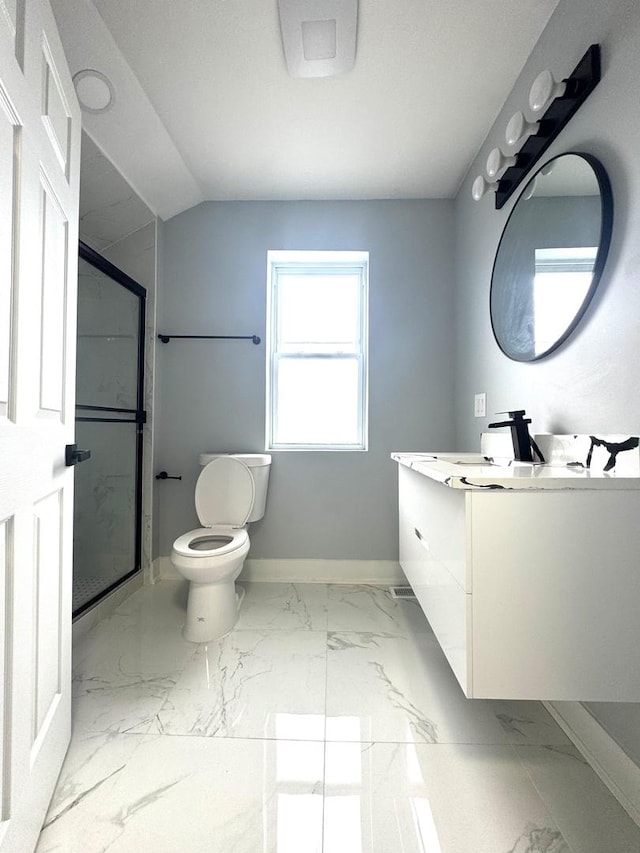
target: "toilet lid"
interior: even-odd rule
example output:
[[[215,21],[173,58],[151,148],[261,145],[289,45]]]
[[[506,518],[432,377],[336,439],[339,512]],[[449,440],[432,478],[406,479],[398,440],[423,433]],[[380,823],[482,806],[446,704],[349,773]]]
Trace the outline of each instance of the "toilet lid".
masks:
[[[255,492],[254,480],[248,467],[239,459],[229,456],[221,456],[214,459],[205,466],[197,480],[195,492],[195,504],[198,517],[203,526],[208,527],[215,525],[244,526],[253,508]]]

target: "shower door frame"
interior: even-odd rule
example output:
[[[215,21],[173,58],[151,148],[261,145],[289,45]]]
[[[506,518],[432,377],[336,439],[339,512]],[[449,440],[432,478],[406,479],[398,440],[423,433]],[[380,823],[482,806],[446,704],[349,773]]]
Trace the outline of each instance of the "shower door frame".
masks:
[[[138,327],[136,409],[131,409],[80,404],[76,403],[76,413],[75,422],[110,423],[136,423],[136,450],[135,495],[134,503],[135,511],[134,567],[79,607],[72,614],[73,619],[78,618],[98,603],[107,595],[141,570],[142,544],[143,478],[143,428],[147,418],[144,406],[144,373],[145,351],[146,309],[146,289],[141,285],[85,243],[79,240],[79,258],[86,261],[137,297],[139,301]],[[95,416],[78,413],[96,412]]]

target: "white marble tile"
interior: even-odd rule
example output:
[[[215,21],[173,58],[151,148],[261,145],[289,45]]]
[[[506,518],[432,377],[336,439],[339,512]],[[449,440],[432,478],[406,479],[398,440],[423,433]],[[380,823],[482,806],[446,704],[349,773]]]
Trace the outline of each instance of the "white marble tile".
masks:
[[[82,806],[84,800],[88,798],[101,798],[112,788],[129,761],[134,751],[144,740],[140,736],[116,733],[74,733],[44,822],[44,829],[64,820],[68,813]]]
[[[334,618],[368,626],[366,630],[329,633],[313,628],[323,617],[322,587],[295,589],[285,585],[251,585],[245,623],[219,643],[196,646],[181,638],[185,585],[164,580],[133,595],[108,619],[80,639],[74,650],[74,721],[72,741],[38,846],[38,853],[129,853],[133,851],[232,853],[578,853],[640,853],[640,832],[538,702],[466,700],[433,636],[388,602],[384,592],[333,587]]]
[[[328,743],[326,747],[325,780],[324,853],[486,853],[570,853],[566,842],[510,746],[384,744],[346,744]]]
[[[329,633],[327,664],[327,716],[326,739],[332,741],[375,741],[431,743],[472,743],[503,744],[514,738],[514,723],[507,724],[497,716],[491,701],[466,699],[453,675],[435,638],[427,634],[415,639],[371,633],[344,633]],[[518,702],[499,706],[499,711],[509,719],[519,717]],[[527,742],[525,733],[520,736]]]
[[[182,671],[196,647],[183,639],[179,625],[167,625],[154,627],[120,617],[121,608],[127,608],[130,600],[137,598],[138,592],[119,607],[113,616],[100,623],[79,642],[75,650],[73,671],[74,683],[90,682],[94,684],[115,685],[128,685],[156,679],[170,687],[175,682],[176,674]]]
[[[322,853],[322,814],[323,744],[278,741],[145,737],[112,785],[87,794],[43,831],[37,849],[38,853],[80,853],[148,851],[171,853],[178,851],[206,851],[210,853]]]
[[[145,628],[160,629],[166,627],[183,626],[186,619],[186,613],[188,590],[188,582],[165,580],[155,585],[148,585],[139,590],[119,606],[116,617],[131,624]]]
[[[177,681],[194,649],[193,645],[185,642],[178,627],[151,628],[130,623],[117,615],[103,622],[81,640],[74,652],[73,681],[73,726],[80,731],[115,731],[146,732],[170,690]]]
[[[428,622],[416,600],[398,599],[393,598],[387,587],[367,585],[328,585],[328,630],[386,633],[394,635],[410,636],[432,632]]]
[[[216,643],[198,646],[158,714],[157,728],[164,733],[196,736],[285,738],[308,740],[322,740],[324,736],[324,722],[326,675],[326,633],[307,631],[260,631],[238,630]]]
[[[521,746],[516,748],[517,754],[564,835],[573,853],[638,853],[640,849],[640,827],[634,823],[587,762],[581,756],[573,746],[557,747],[537,747]]]
[[[323,584],[298,584],[259,582],[248,582],[239,584],[245,589],[245,595],[235,630],[247,628],[252,630],[271,629],[289,630],[294,629],[318,631],[327,631],[327,587]]]
[[[541,702],[531,701],[491,700],[490,704],[509,742],[515,744],[542,745],[569,745],[571,741],[560,727],[546,710]]]
[[[169,692],[168,688],[161,686],[154,681],[131,686],[96,687],[86,686],[74,692],[72,703],[72,731],[82,734],[89,733],[114,732],[138,734],[144,734],[150,731]]]

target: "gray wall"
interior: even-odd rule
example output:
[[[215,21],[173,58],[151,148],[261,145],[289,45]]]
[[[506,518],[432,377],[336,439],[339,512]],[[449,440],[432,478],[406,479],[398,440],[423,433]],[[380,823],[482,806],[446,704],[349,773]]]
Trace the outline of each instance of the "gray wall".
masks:
[[[390,451],[452,448],[453,418],[453,314],[453,202],[430,201],[302,202],[226,202],[201,204],[163,224],[163,286],[159,296],[159,331],[178,334],[259,334],[264,341],[267,257],[268,249],[302,249],[369,250],[370,256],[369,452],[274,452],[266,516],[251,529],[251,558],[397,559],[397,471],[389,457]],[[159,488],[160,555],[169,555],[174,538],[198,524],[193,505],[198,452],[263,451],[265,439],[265,347],[246,341],[175,341],[157,347],[159,397],[156,468],[183,475],[182,481],[165,481]]]
[[[456,202],[457,243],[456,254],[456,319],[457,323],[456,408],[457,443],[460,449],[478,449],[478,436],[494,412],[524,407],[533,418],[533,430],[563,433],[601,431],[637,434],[640,430],[640,402],[638,368],[640,361],[640,288],[637,284],[640,266],[640,177],[638,93],[640,89],[640,5],[634,0],[562,0],[532,54],[462,186]],[[588,46],[597,42],[602,46],[603,79],[549,150],[548,157],[570,150],[586,151],[600,158],[611,177],[615,207],[613,241],[602,284],[577,330],[559,351],[539,363],[521,364],[508,360],[493,341],[489,317],[489,289],[493,258],[512,203],[497,212],[489,195],[476,204],[471,198],[471,183],[482,171],[490,149],[503,142],[504,127],[512,114],[526,105],[529,86],[537,74],[547,66],[560,78],[570,73]],[[589,708],[633,758],[640,761],[640,706],[600,704]],[[487,419],[473,419],[473,394],[487,391]]]

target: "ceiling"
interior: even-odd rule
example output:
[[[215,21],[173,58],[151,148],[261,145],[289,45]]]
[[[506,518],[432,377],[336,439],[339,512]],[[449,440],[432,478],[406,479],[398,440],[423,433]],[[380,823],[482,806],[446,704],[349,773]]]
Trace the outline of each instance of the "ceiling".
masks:
[[[355,69],[339,77],[296,79],[287,75],[279,29],[277,0],[51,0],[72,72],[94,67],[109,77],[116,91],[115,106],[104,114],[83,113],[83,127],[154,212],[165,219],[203,200],[452,198],[559,0],[360,0]]]

